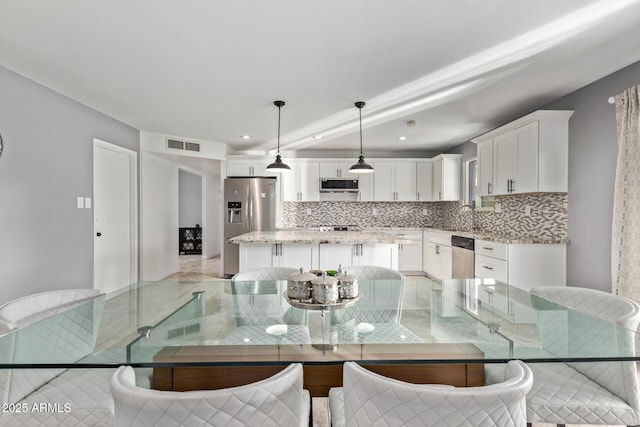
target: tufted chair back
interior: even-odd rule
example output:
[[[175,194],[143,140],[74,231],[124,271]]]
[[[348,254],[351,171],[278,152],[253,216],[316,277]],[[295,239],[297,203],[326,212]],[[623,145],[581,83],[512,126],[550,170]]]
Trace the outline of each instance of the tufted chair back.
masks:
[[[39,293],[13,300],[0,306],[0,323],[12,330],[0,336],[0,358],[18,363],[39,363],[44,362],[73,363],[93,352],[103,311],[105,296],[100,290],[88,289],[67,289]],[[14,370],[3,370],[0,374],[0,401],[11,403],[15,403],[58,375],[63,369]]]
[[[598,290],[576,287],[559,287],[550,286],[535,288],[530,291],[533,305],[539,313],[539,333],[541,342],[544,349],[557,355],[588,354],[587,348],[596,340],[601,349],[627,347],[630,356],[635,355],[635,332],[640,321],[640,305],[628,299]],[[629,404],[640,415],[640,393],[635,362],[578,362],[567,364]],[[613,324],[626,329],[618,329],[612,334]]]
[[[139,388],[135,384],[135,375],[132,367],[122,366],[114,374],[111,380],[111,389],[115,404],[114,418],[116,427],[131,426],[195,426],[222,425],[232,427],[257,426],[290,427],[309,426],[310,400],[308,392],[303,389],[303,370],[301,364],[292,364],[270,378],[244,386],[215,390],[178,392],[162,391]]]
[[[508,427],[522,427],[526,425],[526,395],[531,388],[533,380],[531,370],[521,361],[511,361],[506,364],[505,382],[483,387],[446,387],[435,385],[412,384],[381,376],[366,369],[353,362],[345,362],[343,372],[344,413],[346,424],[350,426],[395,426],[404,425],[411,426]]]
[[[259,268],[237,273],[231,278],[232,282],[260,280],[284,280],[288,279],[289,275],[295,272],[299,271],[299,269],[286,267],[274,267],[272,268]]]

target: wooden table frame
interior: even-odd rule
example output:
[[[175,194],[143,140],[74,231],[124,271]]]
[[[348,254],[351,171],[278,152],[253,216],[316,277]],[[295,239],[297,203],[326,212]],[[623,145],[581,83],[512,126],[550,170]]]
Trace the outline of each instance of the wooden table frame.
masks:
[[[472,344],[449,344],[428,343],[424,344],[355,344],[341,345],[335,350],[323,351],[308,345],[185,346],[165,347],[154,358],[154,362],[183,364],[198,363],[206,366],[177,366],[165,368],[154,368],[153,389],[179,391],[217,389],[238,386],[261,380],[273,375],[284,368],[283,362],[302,362],[304,372],[304,388],[308,390],[312,397],[327,397],[329,388],[342,386],[342,362],[350,360],[359,362],[366,368],[385,376],[413,383],[445,384],[462,387],[484,385],[484,365],[481,361],[484,357],[484,353]],[[464,361],[479,360],[470,364]]]

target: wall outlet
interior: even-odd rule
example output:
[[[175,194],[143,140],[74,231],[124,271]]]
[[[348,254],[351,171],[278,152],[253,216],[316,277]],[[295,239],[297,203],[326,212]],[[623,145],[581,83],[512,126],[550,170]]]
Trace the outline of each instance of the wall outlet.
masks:
[[[376,208],[372,208],[372,215],[374,216],[378,215],[378,209]]]
[[[500,213],[501,211],[501,203],[496,201],[494,204],[494,212],[496,213]]]
[[[531,206],[525,206],[525,214],[526,216],[530,216],[531,214]]]
[[[312,213],[312,212],[311,208],[307,208],[306,210],[306,214],[309,215],[313,214]]]

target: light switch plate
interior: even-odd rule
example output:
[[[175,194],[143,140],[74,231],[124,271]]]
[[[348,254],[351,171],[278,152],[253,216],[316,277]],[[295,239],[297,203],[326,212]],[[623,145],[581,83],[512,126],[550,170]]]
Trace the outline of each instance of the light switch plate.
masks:
[[[90,197],[85,197],[84,200],[84,205],[85,209],[91,209],[92,206],[92,202]]]

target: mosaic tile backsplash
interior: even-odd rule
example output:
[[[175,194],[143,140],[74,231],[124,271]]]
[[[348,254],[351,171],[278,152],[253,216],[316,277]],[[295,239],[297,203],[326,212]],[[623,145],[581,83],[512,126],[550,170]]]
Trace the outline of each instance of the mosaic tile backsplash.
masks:
[[[470,230],[475,226],[475,230],[510,236],[554,238],[567,238],[567,193],[534,193],[528,194],[495,197],[495,204],[500,207],[494,211],[477,210],[473,212],[461,202],[357,202],[335,201],[307,202],[282,202],[282,228],[306,228],[327,225],[356,225],[362,228],[393,227],[435,227]],[[525,214],[528,206],[531,214]]]

